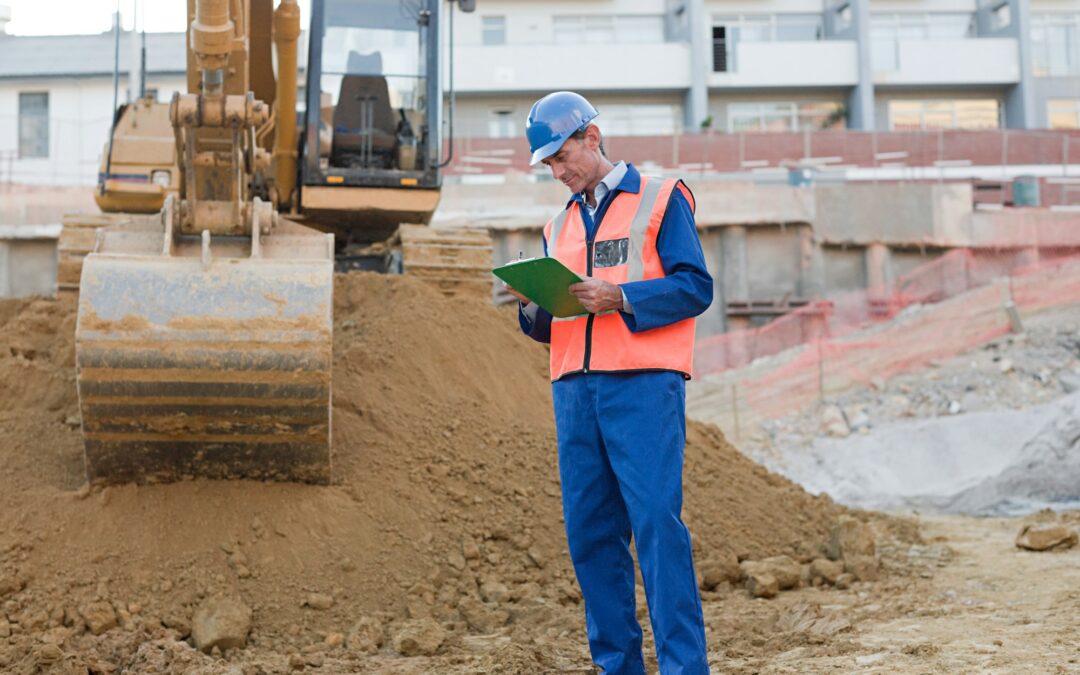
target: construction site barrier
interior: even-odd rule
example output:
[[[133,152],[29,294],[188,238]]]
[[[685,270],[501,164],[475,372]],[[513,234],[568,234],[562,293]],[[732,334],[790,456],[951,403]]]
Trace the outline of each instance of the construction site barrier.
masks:
[[[861,306],[854,295],[827,308],[802,308],[778,320],[780,327],[758,329],[770,349],[790,342],[786,349],[745,362],[746,354],[765,349],[761,344],[753,347],[749,332],[702,341],[696,357],[696,375],[700,379],[688,408],[693,416],[715,422],[737,436],[766,419],[775,419],[823,401],[853,386],[878,383],[896,374],[915,370],[960,354],[1006,333],[1022,329],[1023,317],[1052,308],[1080,303],[1080,256],[1055,257],[1021,265],[1014,255],[999,260],[968,250],[956,250],[919,268],[897,282],[895,291],[883,305],[864,292]],[[871,317],[879,306],[884,312],[862,325],[852,319],[861,313]],[[703,369],[724,362],[739,365],[710,373]],[[795,342],[807,325],[814,325],[811,339]],[[1003,275],[996,270],[1013,264]],[[843,312],[837,311],[839,304],[849,304]]]

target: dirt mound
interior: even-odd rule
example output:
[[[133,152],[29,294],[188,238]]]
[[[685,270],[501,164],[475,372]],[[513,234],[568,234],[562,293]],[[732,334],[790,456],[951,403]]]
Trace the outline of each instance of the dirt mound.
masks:
[[[410,278],[352,274],[335,280],[334,486],[201,481],[88,490],[83,484],[73,366],[74,303],[48,300],[0,303],[0,514],[0,670],[17,672],[122,671],[225,672],[243,663],[252,672],[323,666],[330,672],[366,672],[395,668],[394,644],[403,629],[428,618],[447,631],[432,638],[437,653],[424,667],[434,672],[554,670],[587,666],[581,607],[563,536],[545,349],[521,336],[512,317],[478,301],[451,299]],[[743,459],[714,427],[691,423],[688,434],[685,511],[700,562],[727,553],[755,557],[785,553],[805,561],[817,555],[840,508]],[[201,655],[177,639],[189,635],[197,608],[211,598],[236,598],[252,610],[252,630],[245,649],[228,651],[224,661]]]

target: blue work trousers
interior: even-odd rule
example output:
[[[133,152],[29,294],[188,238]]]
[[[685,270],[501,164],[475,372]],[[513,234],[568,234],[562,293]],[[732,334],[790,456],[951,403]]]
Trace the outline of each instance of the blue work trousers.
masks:
[[[629,547],[632,537],[635,541],[662,675],[696,675],[708,672],[703,616],[693,565],[690,534],[681,519],[683,455],[685,440],[685,384],[682,375],[666,371],[625,374],[577,374],[552,383],[565,523],[571,557],[584,599],[589,643],[594,662],[608,675],[643,675],[642,631],[636,617],[634,566]]]

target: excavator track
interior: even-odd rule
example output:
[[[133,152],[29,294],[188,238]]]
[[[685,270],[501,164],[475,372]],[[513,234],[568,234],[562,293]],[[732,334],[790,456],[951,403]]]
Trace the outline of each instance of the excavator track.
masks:
[[[467,296],[490,299],[492,294],[492,240],[487,230],[460,228],[434,228],[418,225],[402,225],[389,243],[399,257],[396,271],[412,276],[434,285],[447,295]]]

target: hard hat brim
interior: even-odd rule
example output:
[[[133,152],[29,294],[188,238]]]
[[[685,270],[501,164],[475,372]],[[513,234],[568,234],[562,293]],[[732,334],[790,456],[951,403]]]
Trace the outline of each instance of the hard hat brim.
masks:
[[[558,151],[569,137],[568,135],[566,138],[557,138],[534,151],[531,156],[530,162],[530,166],[535,166]]]

